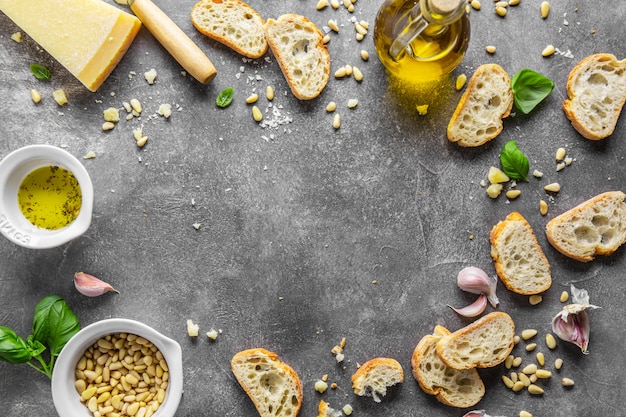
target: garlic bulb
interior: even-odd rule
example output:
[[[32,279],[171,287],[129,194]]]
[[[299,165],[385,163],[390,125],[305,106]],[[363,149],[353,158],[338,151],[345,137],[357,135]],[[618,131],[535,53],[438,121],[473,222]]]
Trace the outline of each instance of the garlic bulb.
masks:
[[[483,313],[486,307],[487,303],[487,296],[484,294],[480,294],[477,300],[473,303],[463,308],[458,309],[451,306],[448,306],[451,308],[457,313],[465,317],[475,317]]]
[[[555,316],[552,321],[552,331],[561,339],[579,346],[583,354],[588,354],[588,347],[590,331],[590,321],[586,310],[591,309],[600,308],[597,306],[589,304],[589,296],[586,290],[578,289],[571,285],[572,303],[563,307],[562,311]]]
[[[83,272],[77,272],[74,276],[74,284],[77,290],[82,294],[89,297],[94,297],[99,296],[107,292],[112,291],[118,293],[120,293],[111,286],[111,285],[91,275],[87,274]]]
[[[457,284],[459,288],[465,291],[476,294],[486,294],[487,299],[494,308],[500,303],[496,295],[497,277],[491,277],[481,269],[476,267],[466,267],[457,274]]]

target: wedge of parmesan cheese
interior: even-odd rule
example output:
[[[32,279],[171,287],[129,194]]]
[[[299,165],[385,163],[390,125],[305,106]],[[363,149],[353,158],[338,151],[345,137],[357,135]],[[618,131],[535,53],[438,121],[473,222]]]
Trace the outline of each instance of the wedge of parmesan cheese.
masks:
[[[18,0],[0,0],[0,10],[6,15],[91,91],[96,91],[111,73],[130,46],[141,26],[141,22],[134,16],[100,0]]]

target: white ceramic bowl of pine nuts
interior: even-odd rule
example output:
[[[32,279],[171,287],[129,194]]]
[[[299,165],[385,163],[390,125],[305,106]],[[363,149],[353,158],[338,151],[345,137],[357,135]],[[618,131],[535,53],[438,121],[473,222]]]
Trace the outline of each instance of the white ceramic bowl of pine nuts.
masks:
[[[144,324],[133,320],[115,318],[100,321],[83,328],[65,345],[54,366],[51,388],[54,405],[60,417],[118,417],[125,416],[148,417],[173,417],[179,405],[183,390],[182,351],[178,343]]]

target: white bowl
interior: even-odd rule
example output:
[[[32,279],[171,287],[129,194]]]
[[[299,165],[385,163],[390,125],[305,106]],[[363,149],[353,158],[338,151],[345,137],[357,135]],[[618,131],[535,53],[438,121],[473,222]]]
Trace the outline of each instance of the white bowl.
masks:
[[[126,319],[114,318],[96,322],[81,329],[65,346],[55,362],[51,386],[53,401],[59,417],[93,417],[93,415],[80,400],[80,396],[75,388],[75,369],[78,362],[87,348],[104,336],[121,332],[138,335],[152,342],[164,356],[169,368],[169,379],[164,400],[152,417],[173,417],[179,405],[183,390],[182,351],[180,345],[175,341],[163,335],[152,328],[140,322]]]
[[[80,161],[68,152],[55,146],[45,145],[31,145],[16,150],[7,155],[0,163],[0,233],[13,242],[22,246],[35,249],[44,249],[60,246],[81,235],[89,228],[92,216],[94,195],[92,183],[88,173]],[[76,219],[66,227],[56,230],[50,230],[37,227],[27,220],[21,212],[18,203],[18,190],[23,180],[29,173],[38,168],[51,165],[59,166],[72,172],[78,181],[82,195],[82,203],[80,211]]]

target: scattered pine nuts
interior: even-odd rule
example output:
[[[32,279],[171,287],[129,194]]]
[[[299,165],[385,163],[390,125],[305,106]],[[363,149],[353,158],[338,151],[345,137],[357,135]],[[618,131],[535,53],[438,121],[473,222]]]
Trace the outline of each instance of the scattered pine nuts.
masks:
[[[332,8],[334,9],[338,9],[340,5],[338,0],[331,0],[330,3]]]
[[[551,56],[555,53],[555,49],[554,45],[550,44],[543,49],[542,54],[543,57],[547,57]]]
[[[502,378],[502,380],[504,384],[507,388],[512,389],[514,385],[514,383],[510,378],[505,375],[503,375]]]
[[[336,21],[331,19],[331,20],[328,21],[328,27],[332,30],[337,33],[339,33],[339,28]]]
[[[347,76],[351,76],[353,73],[353,67],[351,65],[347,64],[345,65],[346,75]]]
[[[136,142],[137,146],[141,148],[142,147],[146,144],[148,140],[148,136],[143,136]]]
[[[522,358],[520,357],[516,357],[513,361],[512,365],[517,368],[518,367],[522,364]]]
[[[521,336],[523,340],[528,340],[534,337],[539,332],[535,329],[526,329],[522,331]]]
[[[334,129],[339,129],[341,124],[341,119],[339,113],[336,113],[333,119],[333,124],[332,124]]]
[[[509,0],[508,2],[509,6],[516,6],[520,4],[520,0]]]
[[[572,379],[568,378],[562,378],[562,380],[561,382],[564,387],[569,387],[574,386],[574,382]]]
[[[508,370],[509,369],[512,367],[513,361],[516,358],[512,355],[509,355],[505,360],[505,366]]]
[[[30,89],[30,94],[31,98],[34,103],[39,103],[41,100],[41,96],[39,92],[35,89]]]
[[[560,191],[560,184],[558,183],[553,183],[546,185],[544,188],[545,191],[552,192],[556,193]]]
[[[267,100],[271,101],[274,99],[274,95],[275,95],[273,87],[269,86],[267,86],[266,89],[266,96]]]
[[[501,17],[505,17],[507,13],[507,9],[505,7],[497,6],[496,5],[495,10],[496,14]]]
[[[531,385],[531,382],[529,376],[523,373],[519,374],[518,375],[519,381],[520,381],[525,385],[523,386],[527,387]]]
[[[507,8],[509,4],[508,3],[507,1],[497,1],[495,5],[496,7],[500,7]]]
[[[345,67],[342,67],[337,70],[336,70],[334,74],[335,78],[343,78],[347,75],[347,71]]]
[[[545,362],[545,357],[543,353],[542,352],[538,352],[536,355],[536,358],[537,362],[540,366],[544,366]]]
[[[544,390],[540,386],[533,384],[532,384],[528,386],[528,392],[531,394],[535,395],[539,395],[544,394]]]
[[[555,349],[557,344],[556,341],[555,337],[550,333],[547,333],[545,337],[547,347],[552,350]]]
[[[550,3],[546,1],[543,1],[541,4],[540,8],[541,16],[544,20],[545,19],[549,16],[550,10]]]
[[[507,198],[512,200],[518,198],[521,194],[521,190],[520,190],[514,189],[516,190],[508,190],[505,195],[506,195]]]
[[[458,91],[460,91],[464,86],[467,80],[467,76],[464,74],[460,74],[456,79],[455,85],[455,89]]]
[[[360,53],[360,55],[363,61],[368,61],[369,59],[369,55],[368,51],[364,50],[361,50]]]
[[[324,43],[322,44],[327,44],[329,43],[331,39],[329,35],[327,33],[323,38],[322,42]]]
[[[354,79],[358,82],[361,82],[363,79],[363,75],[361,71],[356,67],[352,67],[354,68],[352,70]]]
[[[358,100],[356,99],[349,99],[347,106],[348,108],[353,109],[357,107],[358,105]]]
[[[548,207],[547,203],[543,200],[540,200],[539,207],[540,205],[540,214],[544,216],[546,215],[548,211]]]
[[[367,34],[367,29],[360,24],[362,23],[357,22],[355,24],[354,22],[354,27],[357,33],[358,33],[364,36]]]
[[[258,122],[262,121],[263,117],[261,110],[256,106],[253,106],[252,110],[252,114],[253,118],[256,122]]]
[[[141,102],[137,99],[132,99],[130,102],[131,109],[140,114],[142,111],[142,107]]]
[[[102,128],[103,131],[108,131],[112,130],[115,126],[115,125],[113,122],[107,121],[103,123]]]
[[[559,370],[561,369],[563,364],[563,360],[561,358],[557,358],[554,363],[554,365],[555,369]]]
[[[537,365],[533,364],[530,364],[528,365],[522,369],[522,373],[526,375],[530,375],[536,373],[538,368],[537,369]]]
[[[536,378],[545,379],[549,378],[553,375],[552,374],[549,370],[542,369],[538,369],[536,373],[534,374],[538,377]]]
[[[316,6],[317,11],[318,10],[321,10],[325,8],[329,5],[328,0],[319,0]]]
[[[569,293],[567,291],[563,291],[560,296],[560,302],[563,303],[567,302],[569,299]]]
[[[531,295],[529,298],[529,303],[532,305],[536,305],[542,302],[543,299],[541,295]]]
[[[485,49],[487,53],[492,54],[494,54],[496,51],[496,47],[492,45],[487,45]]]
[[[334,112],[336,109],[336,103],[333,101],[332,101],[327,104],[326,109],[327,112]]]
[[[560,162],[563,161],[566,155],[566,149],[562,147],[561,147],[556,150],[555,158],[556,162]]]
[[[472,0],[470,4],[472,8],[476,10],[480,10],[481,6],[481,4],[479,0]]]
[[[518,392],[522,390],[525,386],[523,382],[522,381],[519,381],[515,382],[512,388],[512,389],[514,392]]]
[[[532,175],[537,178],[541,178],[543,177],[543,173],[541,171],[535,170],[534,170]]]
[[[533,417],[533,416],[530,412],[523,410],[521,412],[520,410],[519,417]]]

